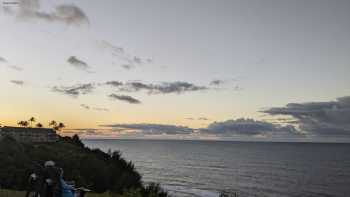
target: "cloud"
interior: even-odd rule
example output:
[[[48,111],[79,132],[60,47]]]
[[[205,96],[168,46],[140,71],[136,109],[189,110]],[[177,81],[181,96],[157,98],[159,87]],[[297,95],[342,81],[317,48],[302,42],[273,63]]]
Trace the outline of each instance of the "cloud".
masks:
[[[52,12],[46,12],[41,9],[40,0],[20,0],[17,7],[7,7],[6,12],[8,14],[15,15],[18,19],[25,20],[31,19],[34,20],[43,20],[49,22],[60,22],[64,23],[68,25],[74,25],[89,24],[89,20],[85,13],[78,7],[72,4],[61,4],[55,7]]]
[[[98,46],[102,48],[103,49],[107,50],[111,53],[112,57],[115,57],[122,61],[124,63],[120,66],[123,68],[128,70],[136,68],[141,65],[154,63],[152,62],[154,61],[150,58],[144,58],[134,55],[132,55],[127,52],[126,51],[124,47],[114,45],[107,41],[103,40],[100,40],[96,42]]]
[[[7,63],[7,60],[4,58],[0,56],[0,62]]]
[[[72,86],[54,86],[52,89],[53,92],[58,92],[69,96],[76,97],[77,97],[82,94],[83,95],[87,94],[92,92],[95,88],[94,84],[90,83],[86,83],[88,84],[80,84]]]
[[[7,66],[10,68],[17,71],[21,71],[24,69],[21,67],[13,65],[9,65],[11,66]]]
[[[260,121],[252,119],[247,119],[241,118],[241,119],[222,121],[224,122],[214,122],[208,125],[208,127],[196,129],[185,126],[172,125],[166,124],[155,124],[151,123],[133,124],[110,124],[100,125],[100,127],[104,127],[111,128],[116,132],[127,133],[135,133],[145,135],[178,135],[203,136],[230,137],[248,137],[259,138],[263,137],[266,138],[271,137],[276,138],[285,138],[292,137],[297,138],[304,137],[304,135],[296,130],[292,125],[284,126],[277,124],[273,124],[268,122]]]
[[[10,82],[16,85],[20,85],[20,86],[24,85],[24,81],[20,80],[11,80]]]
[[[183,134],[191,134],[194,130],[191,128],[183,126],[170,125],[162,124],[150,124],[144,123],[142,124],[120,124],[102,125],[99,126],[103,127],[109,127],[115,129],[117,129],[117,131],[124,131],[126,130],[132,132],[138,132],[147,135],[155,135],[166,134],[170,135]]]
[[[226,82],[223,80],[212,80],[210,83],[210,85],[214,86],[218,86],[223,84]]]
[[[241,118],[233,120],[228,120],[221,122],[216,122],[209,124],[207,128],[201,129],[200,130],[202,133],[213,134],[220,136],[236,136],[234,135],[243,136],[265,136],[263,137],[278,135],[284,136],[293,135],[297,136],[301,135],[292,125],[284,126],[263,121],[260,121],[252,119],[247,119]]]
[[[94,107],[93,110],[98,111],[102,111],[107,112],[110,110],[106,108]]]
[[[184,118],[188,120],[193,120],[206,121],[211,120],[205,117],[194,118],[192,117],[187,117],[189,118]]]
[[[123,85],[123,82],[117,81],[108,81],[104,84],[109,85],[114,87],[118,87]]]
[[[73,134],[71,135],[76,134],[86,136],[94,136],[98,135],[99,136],[103,136],[108,135],[105,131],[107,130],[92,128],[76,128],[78,129],[73,129],[65,130],[64,133],[67,134]],[[106,131],[109,132],[110,132],[110,130]]]
[[[122,65],[121,66],[121,67],[127,70],[130,70],[135,67],[136,66],[134,66],[130,64],[124,64]]]
[[[89,110],[91,108],[89,106],[85,104],[81,104],[80,106],[85,109]]]
[[[89,69],[89,65],[85,62],[79,59],[74,56],[72,56],[68,58],[67,61],[71,65],[76,68],[82,70],[89,72],[88,69]]]
[[[97,41],[97,44],[101,44],[99,45],[103,47],[103,48],[111,50],[112,54],[115,55],[121,55],[125,53],[125,49],[123,47],[117,46],[114,45],[104,40],[100,40],[102,41]]]
[[[198,120],[202,120],[206,121],[211,120],[205,117],[199,117]]]
[[[93,109],[91,110],[100,111],[108,112],[110,110],[106,108],[96,107],[91,107],[85,104],[81,104],[80,106],[85,109],[88,110]]]
[[[239,91],[243,90],[243,88],[237,85],[235,86],[234,86],[233,90],[235,91]]]
[[[322,102],[293,103],[289,103],[284,107],[276,107],[261,111],[271,115],[286,115],[294,118],[299,125],[300,129],[312,134],[316,135],[327,136],[335,136],[337,135],[350,137],[350,95],[345,97],[341,97],[336,99],[336,101]]]
[[[123,83],[119,82],[114,85],[110,82],[106,82],[106,84],[111,85],[115,86],[113,87],[118,87],[118,91],[125,92],[134,92],[145,91],[149,94],[164,94],[175,93],[180,94],[185,92],[189,92],[205,90],[209,89],[208,87],[202,86],[198,86],[194,84],[191,83],[178,81],[179,82],[165,82],[158,84],[148,84],[140,82],[131,82]]]
[[[132,58],[132,62],[136,63],[137,64],[142,64],[143,62],[143,60],[139,57],[135,56]]]
[[[127,102],[131,104],[141,104],[141,101],[138,100],[130,96],[124,95],[110,94],[109,97],[113,99]]]

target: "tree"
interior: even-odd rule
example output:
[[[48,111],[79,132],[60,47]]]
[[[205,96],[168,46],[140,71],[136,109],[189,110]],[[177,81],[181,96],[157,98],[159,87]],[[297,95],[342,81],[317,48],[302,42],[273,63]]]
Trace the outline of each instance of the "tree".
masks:
[[[30,125],[32,128],[32,123],[36,121],[34,117],[32,117],[29,119]]]
[[[64,128],[65,127],[64,123],[60,122],[58,125],[59,130]]]
[[[23,126],[23,122],[25,121],[20,121],[17,123],[19,126]]]
[[[56,122],[56,125],[52,128],[54,129],[58,131],[59,131],[65,127],[64,123],[61,122],[57,124]]]
[[[44,126],[40,123],[38,123],[37,122],[36,127],[41,128]]]
[[[28,121],[23,121],[23,125],[24,127],[28,127],[29,124]]]
[[[23,127],[27,127],[29,123],[27,122],[29,121],[19,121],[17,124]]]
[[[53,128],[57,127],[57,122],[54,120],[52,120],[49,124],[49,126],[52,126]]]

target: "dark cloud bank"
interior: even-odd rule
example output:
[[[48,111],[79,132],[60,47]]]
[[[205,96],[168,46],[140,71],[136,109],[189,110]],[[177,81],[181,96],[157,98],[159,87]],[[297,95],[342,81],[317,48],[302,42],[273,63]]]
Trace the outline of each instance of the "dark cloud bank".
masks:
[[[265,110],[262,112],[272,115],[286,115],[294,118],[299,125],[301,130],[311,133],[315,135],[330,136],[345,136],[350,137],[350,96],[345,97],[341,97],[336,100],[337,101],[321,102],[295,103],[290,103],[283,107],[276,107]]]
[[[183,126],[172,125],[156,124],[120,124],[100,125],[103,127],[108,127],[123,131],[128,130],[139,132],[150,135],[153,134],[159,135],[160,134],[166,134],[170,135],[179,134],[189,134],[198,133],[207,134],[211,134],[224,137],[239,136],[267,136],[275,134],[281,135],[284,134],[291,136],[292,135],[300,135],[294,127],[290,126],[283,126],[261,121],[257,121],[252,119],[243,119],[229,120],[222,122],[216,122],[212,123],[206,128],[195,129]]]
[[[279,139],[285,140],[292,139],[318,139],[318,137],[328,137],[319,139],[337,138],[341,137],[346,139],[350,138],[350,96],[338,98],[336,101],[324,102],[294,103],[287,104],[285,107],[276,107],[261,111],[270,115],[289,116],[285,118],[277,118],[281,120],[282,124],[243,118],[211,123],[205,128],[196,129],[183,126],[156,124],[116,124],[102,125],[100,126],[109,128],[113,131],[132,131],[148,135],[157,135],[162,134],[175,135],[208,134],[220,137],[251,137]]]

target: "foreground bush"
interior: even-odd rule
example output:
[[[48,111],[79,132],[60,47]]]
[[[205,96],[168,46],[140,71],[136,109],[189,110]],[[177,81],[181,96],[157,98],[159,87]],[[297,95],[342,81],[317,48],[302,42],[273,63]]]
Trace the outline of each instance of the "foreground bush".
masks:
[[[128,191],[134,189],[144,189],[141,180],[141,175],[135,170],[134,165],[121,157],[119,152],[115,152],[110,154],[105,153],[97,149],[90,149],[84,146],[77,136],[73,138],[66,137],[60,139],[57,143],[39,144],[26,144],[18,142],[10,138],[3,138],[0,142],[0,188],[4,188],[16,190],[26,190],[27,178],[37,167],[40,163],[42,165],[44,161],[51,160],[55,161],[57,166],[62,167],[65,171],[64,175],[66,180],[74,180],[77,186],[84,186],[98,193],[109,191],[122,194],[124,191]]]

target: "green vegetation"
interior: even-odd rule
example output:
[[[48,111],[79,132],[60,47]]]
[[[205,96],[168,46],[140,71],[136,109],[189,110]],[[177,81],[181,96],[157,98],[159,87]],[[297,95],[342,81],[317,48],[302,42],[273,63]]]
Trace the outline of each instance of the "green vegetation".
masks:
[[[3,197],[23,197],[25,196],[25,192],[21,191],[7,190],[1,190],[0,188],[0,196]],[[111,197],[111,195],[110,194],[106,192],[107,193],[96,194],[98,193],[91,193],[87,194],[87,196],[85,197]]]
[[[65,180],[74,181],[78,187],[83,186],[89,188],[100,195],[91,194],[90,197],[115,197],[119,196],[142,197],[165,197],[169,195],[161,189],[159,185],[155,184],[144,186],[141,180],[141,176],[135,169],[133,164],[122,158],[120,152],[106,153],[98,149],[90,149],[84,146],[77,135],[73,137],[61,137],[59,141],[54,143],[42,143],[38,144],[22,143],[18,142],[11,138],[7,137],[0,140],[0,188],[25,191],[29,175],[36,169],[38,164],[42,165],[44,161],[51,160],[55,161],[56,165],[64,169]],[[6,196],[7,191],[3,190],[5,194],[0,196]],[[16,192],[10,197],[16,197]]]
[[[0,188],[0,196],[3,197],[23,197],[25,196],[25,192],[18,191],[6,190],[1,190]]]

